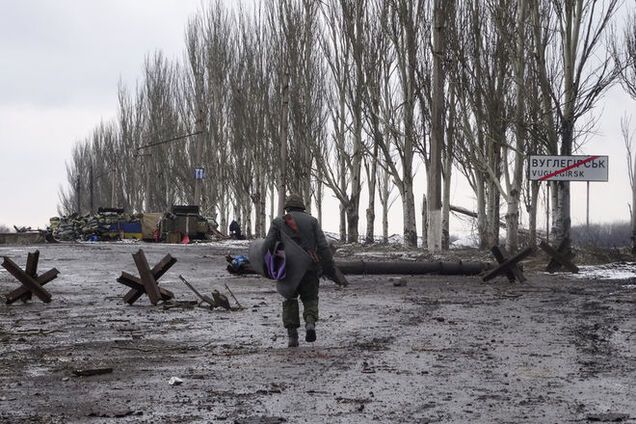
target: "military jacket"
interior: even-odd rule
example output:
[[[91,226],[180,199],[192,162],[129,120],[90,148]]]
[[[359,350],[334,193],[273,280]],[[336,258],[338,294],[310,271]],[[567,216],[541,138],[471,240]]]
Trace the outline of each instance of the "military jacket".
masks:
[[[308,252],[313,252],[317,254],[322,268],[326,271],[333,269],[333,259],[332,254],[323,232],[317,219],[303,211],[293,210],[287,213],[292,216],[297,225],[297,232],[290,228],[284,221],[282,217],[278,217],[273,220],[264,243],[264,247],[270,251],[274,248],[276,242],[281,240],[281,231],[283,231]]]

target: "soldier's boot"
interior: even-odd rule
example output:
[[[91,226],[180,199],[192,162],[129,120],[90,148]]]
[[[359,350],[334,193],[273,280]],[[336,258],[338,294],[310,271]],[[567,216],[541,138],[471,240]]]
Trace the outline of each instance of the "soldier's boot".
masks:
[[[287,328],[288,336],[288,347],[298,347],[299,345],[299,339],[298,332],[296,328]]]
[[[315,342],[316,340],[316,336],[315,323],[310,321],[306,323],[305,327],[306,331],[306,335],[305,338],[306,342]]]

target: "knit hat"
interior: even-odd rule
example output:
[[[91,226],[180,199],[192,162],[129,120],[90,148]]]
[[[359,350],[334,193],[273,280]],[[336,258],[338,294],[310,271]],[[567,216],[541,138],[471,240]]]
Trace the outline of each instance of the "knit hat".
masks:
[[[300,195],[296,194],[290,194],[286,199],[284,206],[285,209],[298,209],[305,210],[306,208],[303,199]]]

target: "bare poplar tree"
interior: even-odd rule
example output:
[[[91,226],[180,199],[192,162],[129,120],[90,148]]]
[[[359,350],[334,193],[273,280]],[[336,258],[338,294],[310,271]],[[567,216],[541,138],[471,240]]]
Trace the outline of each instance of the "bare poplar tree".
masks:
[[[621,85],[631,98],[636,101],[636,12],[628,14],[625,24],[625,29],[622,36],[613,46],[613,52],[617,66],[620,71],[620,80]],[[629,119],[625,116],[621,121],[621,127],[627,153],[627,161],[629,178],[632,194],[632,202],[630,211],[632,232],[632,253],[636,253],[636,184],[634,179],[636,176],[636,157],[633,148],[633,138],[630,133]]]
[[[463,143],[458,143],[455,150],[461,170],[475,193],[477,201],[478,225],[481,249],[488,248],[499,243],[499,225],[500,195],[503,191],[501,183],[503,156],[502,150],[507,143],[506,135],[508,124],[510,120],[507,96],[511,84],[509,60],[510,50],[506,48],[507,37],[499,37],[495,21],[506,17],[510,19],[511,15],[504,13],[510,2],[502,2],[482,8],[480,1],[465,1],[459,11],[457,28],[465,28],[453,38],[454,45],[450,50],[454,52],[456,65],[453,85],[459,102],[458,117],[461,127]]]
[[[365,169],[367,180],[368,204],[366,211],[366,228],[365,243],[371,243],[375,241],[374,229],[375,223],[375,203],[378,179],[380,146],[389,140],[384,140],[388,125],[384,124],[386,120],[386,109],[383,105],[385,99],[383,93],[390,88],[389,82],[394,59],[382,22],[385,22],[388,17],[388,3],[376,0],[365,19],[367,41],[364,58],[365,62],[364,70],[366,83],[364,97],[365,114],[370,142],[367,148],[369,154],[365,156]]]
[[[609,27],[620,4],[620,0],[610,0],[603,2],[595,0],[544,0],[531,3],[535,38],[539,38],[534,45],[540,49],[534,53],[540,64],[537,68],[537,76],[541,82],[542,94],[546,100],[545,114],[554,113],[556,126],[558,130],[558,145],[552,146],[550,150],[557,151],[559,155],[572,155],[582,141],[580,135],[586,130],[576,126],[581,117],[590,111],[616,77],[616,71],[609,59],[610,49],[602,50],[603,35]],[[570,181],[559,181],[554,186],[552,231],[559,242],[565,241],[569,246],[571,221],[570,214]],[[554,25],[549,27],[555,36],[546,41],[541,38],[550,36],[542,30],[547,23]]]
[[[431,114],[431,133],[430,164],[428,168],[427,200],[428,208],[428,235],[427,246],[429,250],[436,251],[442,249],[442,199],[441,192],[442,164],[441,159],[444,146],[444,127],[443,123],[444,107],[444,82],[443,59],[445,47],[445,27],[446,23],[444,6],[442,0],[434,0],[433,5],[432,52],[432,91]]]
[[[413,160],[417,143],[416,136],[416,93],[418,89],[417,70],[419,60],[418,55],[421,46],[419,42],[422,23],[425,19],[425,1],[395,0],[390,2],[386,15],[384,30],[390,41],[396,76],[399,86],[399,91],[384,90],[383,94],[388,96],[384,101],[392,107],[387,108],[394,117],[389,118],[385,123],[390,125],[392,140],[377,135],[373,141],[379,145],[389,172],[397,186],[402,200],[404,245],[412,247],[417,247],[415,204],[413,189]],[[385,78],[391,79],[391,70],[385,70]],[[394,159],[394,154],[400,160],[398,165]],[[398,99],[391,99],[395,94]]]
[[[321,45],[330,70],[330,77],[334,88],[330,93],[329,109],[333,128],[334,146],[333,152],[337,165],[337,173],[330,167],[328,161],[317,161],[325,180],[325,184],[334,192],[340,203],[342,212],[346,213],[347,237],[348,242],[358,242],[359,204],[362,187],[361,181],[364,146],[362,140],[364,120],[362,107],[364,84],[363,56],[365,39],[363,35],[364,13],[367,7],[366,1],[353,2],[345,0],[331,0],[323,3],[322,11],[327,27],[327,36],[321,40]],[[341,224],[341,236],[345,235]]]
[[[288,47],[286,41],[286,28],[288,24],[284,21],[290,6],[289,0],[277,1],[271,0],[266,3],[267,25],[267,31],[269,42],[268,50],[270,59],[268,68],[272,78],[274,88],[272,98],[272,103],[269,117],[272,140],[275,146],[278,159],[277,163],[278,173],[276,180],[277,202],[277,214],[282,214],[287,190],[288,172],[288,150],[290,81],[289,58]]]
[[[138,212],[143,210],[143,189],[141,182],[143,181],[139,164],[141,160],[140,154],[137,149],[140,145],[144,123],[143,119],[142,102],[143,90],[137,89],[136,96],[132,97],[125,86],[120,82],[118,89],[118,114],[117,118],[118,134],[116,147],[114,153],[116,164],[115,169],[121,183],[120,187],[121,205],[125,210]]]
[[[635,179],[636,173],[636,155],[634,155],[634,150],[633,137],[630,131],[630,119],[626,116],[621,119],[621,129],[626,150],[627,156],[628,177],[632,194],[632,202],[630,206],[630,219],[632,231],[632,253],[636,253],[636,215],[635,210],[636,206],[636,183]]]

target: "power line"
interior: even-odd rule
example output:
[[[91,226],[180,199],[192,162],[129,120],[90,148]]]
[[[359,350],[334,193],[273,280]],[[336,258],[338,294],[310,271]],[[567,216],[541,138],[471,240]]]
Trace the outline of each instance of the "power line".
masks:
[[[140,150],[158,145],[164,144],[182,139],[192,136],[200,134],[206,132],[202,130],[191,133],[179,136],[169,139],[143,145],[138,147],[137,150]]]

